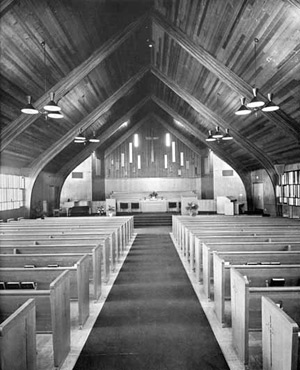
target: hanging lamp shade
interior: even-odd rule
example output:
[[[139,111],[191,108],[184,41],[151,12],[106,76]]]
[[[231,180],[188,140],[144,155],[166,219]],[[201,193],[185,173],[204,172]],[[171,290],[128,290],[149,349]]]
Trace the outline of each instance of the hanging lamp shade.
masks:
[[[216,139],[212,136],[212,132],[213,131],[209,130],[209,134],[207,138],[206,137],[206,141],[211,142],[216,141]]]
[[[93,137],[89,139],[89,142],[96,143],[100,142],[100,140],[95,137]]]
[[[52,111],[48,113],[48,116],[49,118],[60,119],[64,117],[62,113],[59,111]]]
[[[237,115],[247,115],[251,113],[251,110],[247,108],[246,104],[245,106],[245,100],[247,100],[243,97],[242,99],[241,97],[241,105],[239,109],[234,113]]]
[[[212,134],[212,137],[216,139],[220,139],[224,136],[223,135],[220,131],[219,125],[218,127],[217,125],[215,133]]]
[[[50,112],[56,111],[60,111],[61,109],[54,101],[54,94],[52,91],[50,94],[50,100],[44,107],[45,110],[48,111],[52,111]]]
[[[230,135],[229,130],[230,129],[226,129],[226,133],[225,134],[222,138],[222,140],[231,140],[234,138]]]
[[[27,96],[27,103],[25,107],[21,109],[21,112],[27,114],[34,115],[39,113],[39,111],[35,108],[34,107],[31,103],[31,96]]]
[[[262,111],[266,112],[270,112],[275,111],[280,109],[279,106],[274,103],[273,104],[272,98],[272,94],[268,94],[268,100],[269,100],[265,107],[262,108]]]
[[[264,106],[265,103],[261,100],[258,98],[257,97],[257,92],[258,92],[257,88],[253,88],[253,97],[251,101],[247,104],[247,107],[252,108],[258,108]]]
[[[76,136],[74,140],[76,141],[80,141],[82,142],[86,140],[85,136],[83,135],[81,130],[80,130],[78,135]]]

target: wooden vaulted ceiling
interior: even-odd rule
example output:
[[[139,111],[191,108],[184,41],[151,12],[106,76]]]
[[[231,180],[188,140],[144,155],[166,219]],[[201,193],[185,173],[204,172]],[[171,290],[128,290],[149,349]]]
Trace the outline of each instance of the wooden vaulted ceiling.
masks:
[[[274,165],[300,162],[300,2],[296,0],[46,0],[4,0],[0,5],[1,79],[0,85],[1,97],[1,166],[20,169],[21,173],[36,177],[42,170],[65,176],[97,149],[106,150],[132,132],[146,118],[158,121],[195,148],[209,147],[241,174],[265,168],[272,177],[275,173]],[[267,102],[267,94],[272,92],[276,103],[280,105],[280,111],[269,113],[258,112],[246,117],[237,116],[233,113],[240,107],[240,97],[251,98],[254,83],[259,89],[259,93]],[[26,102],[26,95],[31,95],[33,104],[38,108],[48,101],[50,91],[54,92],[65,117],[61,120],[47,119],[42,115],[26,116],[19,111]],[[209,143],[205,141],[209,131],[217,126],[230,129],[234,141]],[[77,144],[72,141],[81,128],[86,137],[98,136],[101,143]],[[258,38],[256,64],[254,54],[254,38]],[[46,65],[42,42],[46,45]],[[149,49],[149,40],[154,44]],[[121,126],[127,120],[128,126]]]

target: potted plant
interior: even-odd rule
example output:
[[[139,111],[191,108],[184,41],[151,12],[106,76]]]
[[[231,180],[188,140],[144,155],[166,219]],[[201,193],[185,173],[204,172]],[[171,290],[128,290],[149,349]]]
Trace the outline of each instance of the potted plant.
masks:
[[[115,211],[115,207],[114,207],[110,205],[109,205],[106,212],[109,217],[112,217],[113,216]]]
[[[97,209],[97,213],[100,217],[101,216],[105,214],[105,210],[103,205],[102,205],[98,207]]]
[[[191,202],[187,204],[186,209],[189,213],[189,215],[194,216],[196,216],[198,212],[197,213],[198,208],[198,204],[194,202]]]
[[[158,193],[154,191],[153,192],[149,194],[150,199],[156,199],[158,195]]]

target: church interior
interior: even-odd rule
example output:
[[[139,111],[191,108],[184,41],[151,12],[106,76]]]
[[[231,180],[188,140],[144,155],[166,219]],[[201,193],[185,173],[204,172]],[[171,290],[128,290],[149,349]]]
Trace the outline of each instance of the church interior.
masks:
[[[300,322],[300,110],[300,0],[3,0],[0,5],[0,122],[1,126],[0,153],[0,368],[22,370],[79,369],[140,370],[190,370],[205,369],[296,370],[300,368],[299,326]]]

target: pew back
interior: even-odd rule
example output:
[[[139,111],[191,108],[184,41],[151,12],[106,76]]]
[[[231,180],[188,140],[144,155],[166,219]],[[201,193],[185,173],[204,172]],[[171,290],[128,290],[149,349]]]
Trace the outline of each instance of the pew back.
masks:
[[[275,302],[268,297],[262,296],[262,342],[263,364],[263,370],[297,370],[298,359],[299,327],[297,323],[286,313],[284,308],[279,307]],[[295,313],[300,310],[300,301],[295,299],[293,309]]]
[[[2,323],[0,325],[0,368],[3,370],[9,370],[13,369],[18,370],[36,370],[37,366],[36,355],[36,314],[35,299],[29,299],[24,303]]]
[[[6,318],[15,311],[22,304],[31,298],[35,298],[36,308],[36,326],[37,332],[44,333],[52,333],[53,343],[53,348],[54,366],[59,367],[65,359],[70,350],[70,294],[69,271],[64,271],[52,282],[47,290],[0,290],[0,298],[1,302],[0,311],[1,318]]]

